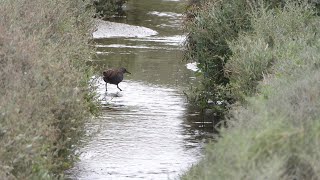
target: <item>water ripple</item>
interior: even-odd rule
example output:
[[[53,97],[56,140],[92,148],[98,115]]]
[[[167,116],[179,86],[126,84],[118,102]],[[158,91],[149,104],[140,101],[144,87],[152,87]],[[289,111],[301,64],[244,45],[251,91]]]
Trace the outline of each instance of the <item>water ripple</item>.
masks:
[[[120,93],[115,85],[108,85],[108,93],[105,94],[104,83],[100,78],[96,83],[98,87],[97,91],[100,95],[100,99],[106,107],[103,114],[100,118],[100,131],[88,144],[82,151],[81,160],[72,171],[77,171],[77,177],[72,177],[80,179],[164,179],[177,177],[181,170],[185,170],[198,159],[200,155],[198,142],[189,141],[187,147],[185,141],[189,135],[184,133],[184,131],[181,120],[186,110],[186,102],[176,89],[158,86],[131,81],[124,81],[118,85],[124,90]]]

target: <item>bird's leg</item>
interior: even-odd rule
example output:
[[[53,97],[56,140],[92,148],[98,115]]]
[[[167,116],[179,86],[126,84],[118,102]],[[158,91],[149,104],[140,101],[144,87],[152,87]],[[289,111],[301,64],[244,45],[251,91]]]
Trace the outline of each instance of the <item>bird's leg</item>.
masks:
[[[107,92],[107,82],[105,85],[106,90]]]
[[[119,87],[117,84],[117,88],[121,91],[122,91]]]

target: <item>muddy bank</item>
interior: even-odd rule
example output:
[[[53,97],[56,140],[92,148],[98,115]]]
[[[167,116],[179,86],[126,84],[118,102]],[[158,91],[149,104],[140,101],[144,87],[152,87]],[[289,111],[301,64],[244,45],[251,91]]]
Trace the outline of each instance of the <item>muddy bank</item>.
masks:
[[[104,38],[121,37],[144,37],[149,36],[156,35],[159,33],[149,28],[138,26],[131,25],[120,23],[106,21],[100,20],[96,20],[96,30],[93,34],[93,38],[98,39]]]

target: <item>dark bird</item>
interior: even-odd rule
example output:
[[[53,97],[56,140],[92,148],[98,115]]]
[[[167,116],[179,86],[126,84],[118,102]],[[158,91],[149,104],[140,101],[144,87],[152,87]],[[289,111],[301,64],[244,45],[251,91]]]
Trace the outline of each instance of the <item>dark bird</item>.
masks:
[[[122,81],[124,76],[123,77],[124,73],[127,73],[132,74],[125,69],[126,68],[120,67],[122,68],[114,69],[109,69],[103,72],[103,79],[106,83],[106,92],[107,90],[107,83],[112,84],[118,85],[117,86],[117,88],[121,91],[123,91],[119,88],[118,84]]]

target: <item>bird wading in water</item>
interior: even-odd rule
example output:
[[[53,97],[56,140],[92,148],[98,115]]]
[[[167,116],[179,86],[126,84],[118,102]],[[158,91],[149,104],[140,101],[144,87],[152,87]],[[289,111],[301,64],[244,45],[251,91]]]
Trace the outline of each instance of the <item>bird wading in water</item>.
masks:
[[[126,68],[120,67],[122,68],[114,69],[109,69],[103,72],[103,79],[106,83],[106,92],[107,90],[107,84],[110,83],[108,84],[113,84],[117,85],[117,88],[121,91],[123,91],[119,88],[118,84],[123,80],[124,74],[125,73],[132,74],[125,69]]]

